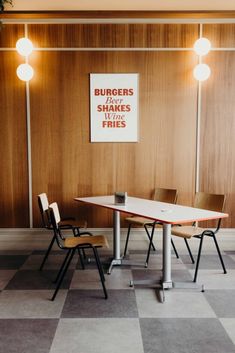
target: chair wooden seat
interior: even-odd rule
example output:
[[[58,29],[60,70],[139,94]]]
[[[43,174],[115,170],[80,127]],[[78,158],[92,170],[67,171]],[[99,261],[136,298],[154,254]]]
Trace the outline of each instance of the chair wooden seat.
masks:
[[[148,225],[150,225],[155,221],[153,220],[142,217],[134,216],[132,217],[128,217],[124,220],[127,221],[129,224],[130,222],[133,226],[135,225],[142,226],[150,224]]]
[[[73,248],[79,245],[89,244],[95,247],[102,247],[107,248],[109,247],[108,242],[105,236],[101,235],[94,235],[92,236],[88,236],[72,237],[66,238],[64,241],[64,246],[67,248]]]
[[[173,226],[171,230],[171,234],[176,236],[184,238],[188,238],[188,239],[194,236],[197,236],[202,234],[206,229],[204,228],[193,226]]]

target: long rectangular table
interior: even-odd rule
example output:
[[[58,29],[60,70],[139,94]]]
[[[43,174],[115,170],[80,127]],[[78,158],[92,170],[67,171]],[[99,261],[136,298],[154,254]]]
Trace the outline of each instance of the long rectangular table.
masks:
[[[127,213],[148,218],[151,220],[162,222],[163,226],[163,264],[162,268],[163,274],[161,283],[163,288],[172,288],[171,267],[171,226],[177,224],[182,224],[197,221],[211,220],[228,217],[228,214],[178,205],[165,203],[128,196],[127,201],[125,206],[119,206],[114,203],[114,195],[104,196],[76,198],[74,199],[77,201],[113,210],[113,259],[109,271],[110,273],[113,265],[122,265],[126,261],[122,259],[120,245],[120,213]]]

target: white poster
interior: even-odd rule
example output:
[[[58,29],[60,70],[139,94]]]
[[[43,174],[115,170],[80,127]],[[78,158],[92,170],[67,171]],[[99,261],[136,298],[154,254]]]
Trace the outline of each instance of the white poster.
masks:
[[[91,142],[138,142],[138,74],[90,74],[90,116],[91,138]]]

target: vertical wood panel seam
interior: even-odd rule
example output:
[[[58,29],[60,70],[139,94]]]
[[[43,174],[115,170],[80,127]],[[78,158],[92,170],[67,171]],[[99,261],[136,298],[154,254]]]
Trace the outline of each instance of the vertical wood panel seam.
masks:
[[[197,107],[196,126],[196,153],[195,172],[195,192],[199,192],[200,176],[200,135],[201,109],[202,87],[201,81],[198,81],[197,90]],[[202,22],[199,26],[199,38],[202,38],[203,25]],[[202,59],[200,55],[199,58],[199,65],[202,61]]]
[[[27,152],[28,172],[28,191],[29,211],[29,224],[30,228],[33,228],[33,217],[32,196],[32,166],[31,145],[31,126],[30,105],[30,92],[29,83],[27,80],[26,85],[26,115],[27,135]],[[25,36],[27,39],[28,35],[28,31],[27,24],[25,24]],[[25,62],[28,63],[28,59],[26,56]]]

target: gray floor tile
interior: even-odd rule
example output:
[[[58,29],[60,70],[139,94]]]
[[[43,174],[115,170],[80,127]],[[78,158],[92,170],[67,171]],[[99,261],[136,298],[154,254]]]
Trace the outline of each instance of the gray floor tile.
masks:
[[[28,256],[29,255],[1,255],[0,258],[0,269],[19,269],[23,264],[26,260]]]
[[[226,250],[223,252],[229,255],[235,255],[235,250]]]
[[[222,243],[228,271],[224,276],[213,242],[209,238],[205,240],[201,267],[198,276],[198,283],[204,284],[206,291],[203,295],[199,290],[177,289],[165,290],[165,303],[160,303],[157,291],[146,286],[129,288],[129,281],[134,275],[135,280],[144,279],[156,280],[162,276],[161,238],[156,238],[157,251],[151,253],[149,268],[144,270],[144,265],[148,242],[143,234],[143,242],[139,238],[130,243],[129,260],[142,262],[141,267],[123,266],[115,266],[110,276],[105,275],[109,298],[105,301],[93,256],[85,271],[73,270],[80,267],[78,257],[74,256],[73,265],[54,302],[50,301],[54,286],[51,282],[64,258],[65,253],[56,247],[53,248],[42,272],[38,269],[49,243],[46,238],[42,244],[40,233],[37,242],[31,242],[32,236],[28,237],[29,241],[23,249],[21,236],[14,237],[7,246],[1,242],[0,256],[5,261],[3,270],[0,266],[0,352],[8,353],[61,353],[115,353],[119,352],[136,353],[152,353],[156,352],[169,353],[234,353],[235,333],[235,312],[234,308],[235,286],[235,251],[229,249],[235,249],[233,237]],[[176,259],[172,251],[172,280],[191,286],[194,272],[184,242],[176,237],[175,242],[180,254],[184,260]],[[98,252],[107,270],[112,253],[112,246],[108,250]],[[190,243],[195,254],[200,243],[194,238]],[[142,324],[143,346],[139,321],[139,316]],[[60,317],[58,329],[55,328]],[[55,329],[57,333],[53,341]],[[31,249],[45,249],[33,251]]]
[[[9,282],[5,289],[10,290],[8,289],[19,290],[27,290],[50,289],[54,289],[56,285],[53,282],[57,275],[58,271],[52,270],[39,271],[27,270],[22,270],[17,272],[14,276]],[[61,288],[69,288],[70,284],[73,274],[73,270],[68,270],[64,279],[62,283]]]
[[[85,271],[81,270],[75,271],[73,277],[70,287],[70,289],[102,289],[99,274],[97,269],[86,269]],[[110,275],[105,275],[106,280],[105,284],[107,289],[130,289],[130,280],[132,280],[132,274],[131,269],[127,270],[119,268],[115,268]]]
[[[222,318],[224,319],[220,319],[220,321],[230,338],[233,342],[235,345],[235,318]]]
[[[0,353],[49,353],[51,344],[55,333],[58,322],[58,319],[23,319],[5,319],[0,321]]]
[[[32,253],[32,255],[45,255],[47,250],[48,249],[43,249],[45,250],[34,250]],[[50,255],[59,255],[64,256],[64,250],[60,250],[61,249],[57,250],[54,250],[50,252]]]
[[[29,250],[0,250],[0,254],[1,256],[4,255],[15,255],[13,256],[19,255],[23,255],[27,256],[31,254],[31,251]]]
[[[62,254],[57,254],[49,255],[45,263],[43,268],[44,270],[48,269],[52,269],[59,270],[60,267],[66,254],[64,253]],[[39,269],[44,257],[44,255],[30,255],[21,268],[21,270],[39,270]],[[73,269],[77,266],[78,259],[75,255],[69,267],[69,269]]]
[[[213,255],[209,254],[203,254],[201,256],[199,269],[218,269],[222,268],[221,265],[219,257],[217,254]],[[226,269],[235,269],[235,261],[228,255],[222,253],[223,260],[225,265]],[[193,269],[195,268],[195,266],[191,261],[190,257],[187,255],[181,255],[180,258],[182,259],[183,263],[187,265],[188,268]],[[196,254],[195,256],[194,255],[196,261]]]
[[[235,270],[228,270],[227,274],[224,274],[222,268],[217,268],[219,269],[209,270],[201,270],[199,269],[198,273],[197,282],[201,284],[204,284],[205,288],[206,291],[210,289],[235,289]],[[189,270],[189,271],[193,277],[194,275],[194,270]]]
[[[109,296],[107,300],[104,299],[103,290],[69,290],[61,316],[65,318],[82,318],[80,317],[89,318],[105,317],[122,318],[128,318],[138,317],[137,307],[136,302],[135,294],[133,290],[109,290],[108,293]]]
[[[218,317],[221,318],[231,318],[235,317],[235,290],[206,290],[204,294],[207,300],[208,301]]]
[[[133,279],[134,281],[143,280],[159,280],[162,276],[162,272],[161,270],[141,269],[133,269],[132,271],[133,275]],[[179,281],[181,282],[192,281],[192,277],[189,271],[187,270],[177,270],[173,269],[172,272],[172,280],[177,282]]]
[[[162,261],[163,263],[162,256],[160,255],[155,255],[155,254],[150,256],[148,265],[148,269],[152,269],[159,270],[162,268]],[[132,265],[132,269],[140,269],[140,267],[145,267],[146,255],[147,254],[140,254],[136,253],[138,254],[131,254],[129,257],[130,261],[138,262],[139,264],[139,266]],[[173,255],[171,258],[172,267],[175,269],[182,269],[187,270],[187,266],[184,264],[180,258],[178,259]]]
[[[143,319],[140,320],[144,349],[144,353],[200,353],[204,352],[209,353],[234,353],[235,351],[234,346],[218,319],[201,319],[197,318],[191,319]]]
[[[11,279],[15,274],[17,270],[0,270],[0,290],[3,290]]]
[[[61,319],[59,323],[50,353],[118,353],[122,352],[129,353],[144,353],[143,348],[141,334],[138,319],[107,319],[102,318],[98,319]]]
[[[201,292],[194,290],[193,291],[187,290],[182,290],[174,289],[169,291],[165,291],[165,303],[160,302],[156,290],[152,289],[135,289],[139,317],[146,318],[190,318],[201,318],[216,317],[214,312],[204,296]]]
[[[57,295],[56,299],[52,303],[51,298],[54,291],[44,290],[8,290],[10,291],[4,290],[0,295],[0,319],[11,318],[59,318],[61,314],[67,293],[67,290],[60,290]]]

